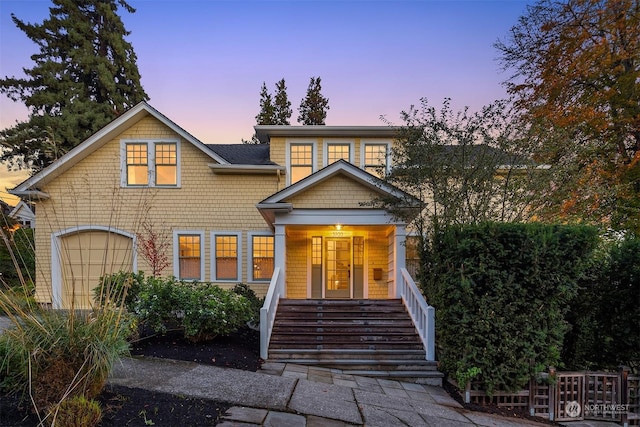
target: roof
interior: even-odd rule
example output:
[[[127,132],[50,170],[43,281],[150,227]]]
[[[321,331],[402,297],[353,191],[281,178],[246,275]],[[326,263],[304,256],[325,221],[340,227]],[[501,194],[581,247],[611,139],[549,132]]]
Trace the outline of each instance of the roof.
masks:
[[[277,165],[270,160],[270,144],[208,144],[207,146],[230,164],[253,165]]]
[[[269,142],[271,137],[352,137],[365,138],[369,137],[388,138],[395,138],[398,133],[398,128],[387,126],[337,126],[315,125],[292,126],[288,125],[258,125],[254,127],[257,138],[263,143]]]
[[[145,102],[140,102],[125,112],[60,158],[41,171],[16,186],[10,193],[20,196],[31,196],[42,198],[49,197],[37,189],[43,185],[55,177],[63,173],[124,131],[145,117],[152,116],[165,125],[186,141],[193,145],[215,161],[221,164],[229,164],[226,160],[179,126]]]

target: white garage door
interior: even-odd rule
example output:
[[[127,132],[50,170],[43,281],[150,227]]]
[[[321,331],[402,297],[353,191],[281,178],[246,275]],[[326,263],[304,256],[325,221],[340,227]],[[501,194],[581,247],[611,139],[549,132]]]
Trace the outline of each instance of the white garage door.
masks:
[[[67,235],[60,239],[61,283],[61,290],[62,304],[64,308],[88,308],[92,305],[93,290],[98,284],[101,276],[121,271],[132,271],[133,263],[133,243],[130,237],[106,231],[96,230],[88,230]]]

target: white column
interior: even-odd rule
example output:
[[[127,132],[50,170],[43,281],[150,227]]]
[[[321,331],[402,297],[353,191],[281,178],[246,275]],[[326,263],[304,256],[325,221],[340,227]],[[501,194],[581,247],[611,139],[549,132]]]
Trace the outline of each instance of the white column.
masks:
[[[399,299],[400,294],[398,285],[402,279],[401,270],[406,267],[406,246],[405,242],[406,238],[406,228],[404,224],[399,224],[395,226],[394,239],[394,264],[395,268],[394,287],[394,297]]]
[[[286,243],[285,226],[275,224],[275,231],[274,254],[274,267],[279,267],[281,272],[278,279],[278,287],[283,298],[286,297],[286,290],[285,286],[286,280],[286,271],[285,267],[286,263]]]

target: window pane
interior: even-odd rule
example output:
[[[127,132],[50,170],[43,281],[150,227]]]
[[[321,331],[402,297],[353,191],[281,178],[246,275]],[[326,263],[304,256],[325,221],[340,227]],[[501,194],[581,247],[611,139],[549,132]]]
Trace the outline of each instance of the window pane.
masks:
[[[384,144],[365,144],[364,161],[364,169],[373,175],[381,177],[384,173],[386,168],[387,154],[387,146]]]
[[[327,147],[327,163],[328,165],[340,160],[350,161],[350,144],[329,144]]]
[[[201,264],[200,235],[179,235],[179,279],[184,279],[188,280],[193,279],[199,280],[201,277]]]
[[[216,250],[216,280],[238,280],[237,269],[238,265],[237,254],[237,236],[216,236],[215,244]]]
[[[147,144],[126,144],[127,168],[127,185],[148,185],[148,161]]]
[[[173,143],[160,143],[155,145],[156,163],[156,185],[177,185],[177,144]]]
[[[270,280],[273,274],[274,266],[274,240],[273,236],[253,236],[253,252],[252,256],[253,264],[253,280]]]
[[[291,182],[292,184],[300,180],[309,175],[313,172],[313,144],[295,144],[290,146],[290,164]]]

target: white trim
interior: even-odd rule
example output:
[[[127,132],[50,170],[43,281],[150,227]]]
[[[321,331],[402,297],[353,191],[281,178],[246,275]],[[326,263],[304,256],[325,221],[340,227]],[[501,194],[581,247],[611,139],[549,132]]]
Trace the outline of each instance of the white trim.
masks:
[[[325,138],[323,141],[323,165],[328,167],[328,149],[330,145],[349,145],[349,157],[346,161],[353,164],[354,160],[355,141],[351,139],[339,138]]]
[[[138,268],[137,261],[137,236],[133,233],[127,231],[106,226],[91,225],[71,227],[66,229],[51,233],[51,262],[52,294],[52,309],[63,309],[62,300],[62,279],[61,256],[61,239],[70,234],[88,231],[104,231],[110,233],[117,234],[132,239],[132,271],[136,272]]]
[[[247,281],[250,283],[268,283],[270,279],[264,279],[258,280],[254,279],[253,274],[253,236],[266,236],[274,238],[274,271],[276,267],[276,261],[280,255],[276,249],[276,244],[275,237],[274,233],[267,231],[256,231],[254,232],[247,232],[247,258],[246,262],[247,274]]]
[[[243,262],[242,241],[242,232],[232,231],[212,231],[210,234],[210,242],[211,248],[210,255],[210,273],[212,282],[223,283],[235,283],[242,282],[242,266]],[[236,253],[237,265],[236,278],[234,279],[217,279],[216,258],[216,236],[236,236]]]
[[[395,218],[383,209],[370,210],[358,209],[295,209],[287,214],[280,214],[276,213],[274,225],[333,225],[339,222],[341,225],[363,226],[382,225],[387,226],[391,226],[404,223]]]
[[[291,145],[312,145],[312,170],[310,176],[314,174],[318,170],[317,159],[317,147],[318,143],[316,139],[308,138],[287,138],[285,146],[286,185],[292,185],[291,182],[292,175],[291,172]]]
[[[147,188],[151,187],[160,188],[181,188],[181,140],[172,138],[164,139],[154,139],[143,138],[139,139],[120,139],[120,154],[121,174],[120,183],[122,188]],[[147,144],[147,149],[148,185],[129,185],[127,178],[127,153],[126,149],[128,144]],[[156,185],[156,171],[155,169],[156,147],[159,144],[176,144],[176,185]]]
[[[198,230],[173,230],[173,275],[179,280],[204,281],[205,275],[205,246],[205,232]],[[200,236],[200,258],[201,276],[197,279],[180,279],[179,262],[179,235],[196,235]]]

